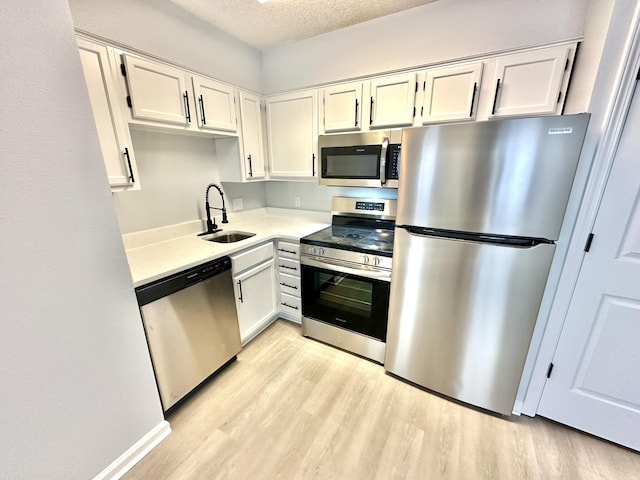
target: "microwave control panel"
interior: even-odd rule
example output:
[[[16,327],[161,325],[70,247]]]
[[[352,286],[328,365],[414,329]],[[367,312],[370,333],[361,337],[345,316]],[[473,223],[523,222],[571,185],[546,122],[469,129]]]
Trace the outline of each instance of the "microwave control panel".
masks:
[[[387,179],[399,179],[400,160],[401,148],[401,144],[392,144],[388,146],[389,150],[389,163],[387,169]]]

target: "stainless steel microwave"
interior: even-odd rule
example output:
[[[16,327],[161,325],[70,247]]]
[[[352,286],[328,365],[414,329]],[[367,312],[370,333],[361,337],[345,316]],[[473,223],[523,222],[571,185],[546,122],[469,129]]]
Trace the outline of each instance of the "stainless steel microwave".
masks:
[[[338,186],[398,188],[402,130],[385,130],[381,131],[348,134],[320,135],[318,141],[320,165],[320,172],[319,183],[323,185]]]

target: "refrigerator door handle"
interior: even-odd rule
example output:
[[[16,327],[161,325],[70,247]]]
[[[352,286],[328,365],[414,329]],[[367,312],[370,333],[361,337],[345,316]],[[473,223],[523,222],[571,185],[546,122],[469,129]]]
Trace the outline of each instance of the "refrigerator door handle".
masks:
[[[531,248],[541,244],[555,244],[552,240],[541,238],[526,237],[506,236],[455,231],[434,229],[424,227],[408,226],[399,226],[410,234],[416,236],[446,238],[444,239],[458,240],[520,248]]]
[[[383,140],[381,149],[380,168],[380,172],[381,186],[383,186],[387,183],[386,174],[386,161],[387,151],[389,143],[389,138],[385,137]]]

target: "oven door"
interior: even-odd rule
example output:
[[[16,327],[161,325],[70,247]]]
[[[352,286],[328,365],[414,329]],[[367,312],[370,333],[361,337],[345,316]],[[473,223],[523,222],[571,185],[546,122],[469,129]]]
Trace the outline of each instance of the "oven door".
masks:
[[[390,273],[367,270],[359,271],[354,267],[343,264],[328,264],[323,261],[301,257],[302,285],[302,310],[303,316],[342,328],[386,342],[390,286]]]

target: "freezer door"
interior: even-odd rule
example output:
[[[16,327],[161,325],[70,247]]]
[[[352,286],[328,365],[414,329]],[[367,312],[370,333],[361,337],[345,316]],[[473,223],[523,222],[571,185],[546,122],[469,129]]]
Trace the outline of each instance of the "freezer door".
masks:
[[[588,122],[589,114],[513,119],[407,129],[403,130],[397,225],[414,225],[440,229],[557,239],[568,199]]]
[[[385,365],[386,370],[410,381],[459,400],[506,415],[511,414],[555,246],[550,244],[543,244],[530,248],[519,248],[414,235],[403,229],[396,228]]]

